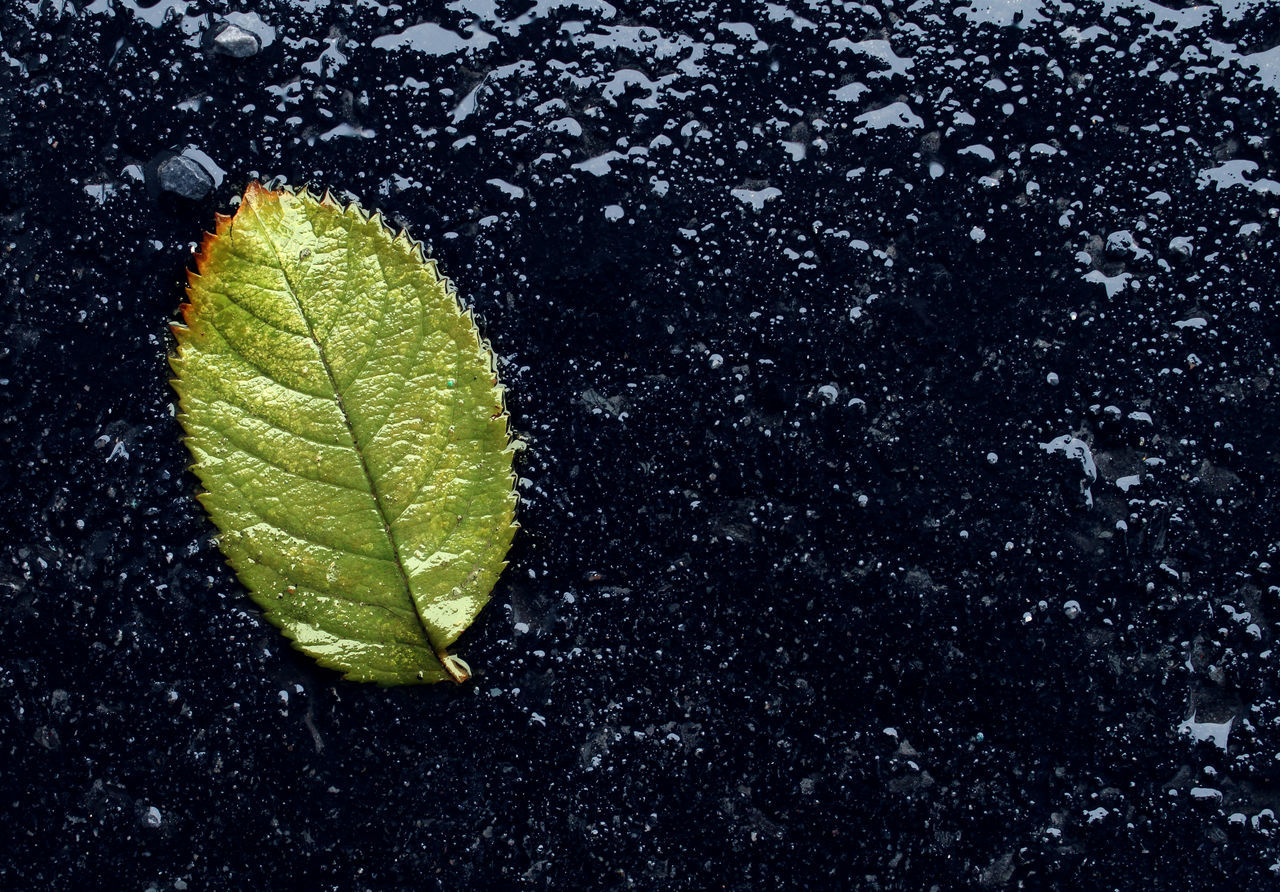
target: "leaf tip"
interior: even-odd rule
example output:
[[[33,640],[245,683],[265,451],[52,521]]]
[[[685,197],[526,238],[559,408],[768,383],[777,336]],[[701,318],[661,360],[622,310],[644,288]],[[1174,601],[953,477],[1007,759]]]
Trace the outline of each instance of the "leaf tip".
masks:
[[[242,202],[257,203],[268,200],[278,199],[281,193],[280,191],[269,189],[257,180],[251,180],[247,185],[243,194]]]

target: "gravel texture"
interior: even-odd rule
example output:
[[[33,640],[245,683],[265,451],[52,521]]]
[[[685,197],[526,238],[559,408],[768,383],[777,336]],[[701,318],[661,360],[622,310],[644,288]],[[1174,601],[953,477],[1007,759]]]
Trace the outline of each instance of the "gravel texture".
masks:
[[[408,5],[277,0],[244,14],[217,0],[14,2],[0,13],[0,885],[14,889],[594,889],[1263,888],[1278,881],[1280,555],[1276,149],[1280,6],[1247,0],[1158,4],[1149,0],[611,5],[600,0],[453,1],[428,20]],[[277,177],[358,200],[420,239],[465,296],[499,355],[515,429],[522,434],[520,533],[492,603],[458,648],[478,677],[466,686],[389,690],[343,683],[294,652],[245,597],[214,544],[174,417],[166,359],[191,247],[252,179]]]

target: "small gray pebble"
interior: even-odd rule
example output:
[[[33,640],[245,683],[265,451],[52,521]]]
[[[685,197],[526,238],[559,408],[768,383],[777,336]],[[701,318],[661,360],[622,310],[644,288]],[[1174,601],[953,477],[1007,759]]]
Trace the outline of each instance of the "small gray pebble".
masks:
[[[182,155],[176,155],[160,163],[157,170],[160,185],[162,189],[192,200],[198,200],[209,194],[214,185],[212,178],[204,168],[191,159]]]
[[[261,48],[261,43],[257,35],[237,25],[228,23],[214,37],[212,41],[212,47],[215,52],[235,58],[246,58],[257,54]]]

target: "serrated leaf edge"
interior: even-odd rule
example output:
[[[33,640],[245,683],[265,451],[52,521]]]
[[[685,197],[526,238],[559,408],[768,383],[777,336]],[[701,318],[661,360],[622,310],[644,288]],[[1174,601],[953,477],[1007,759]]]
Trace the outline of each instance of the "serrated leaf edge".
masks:
[[[506,402],[507,389],[497,378],[497,356],[490,342],[481,332],[471,307],[464,305],[452,280],[440,273],[435,258],[428,256],[421,241],[413,238],[403,226],[397,231],[388,226],[380,211],[367,212],[354,200],[345,204],[335,198],[327,187],[319,197],[307,186],[295,188],[275,178],[264,185],[256,180],[250,182],[242,194],[240,205],[251,190],[266,192],[284,192],[334,208],[342,215],[350,215],[363,222],[373,222],[391,237],[391,242],[405,244],[417,259],[427,267],[453,301],[451,305],[458,316],[466,318],[480,348],[488,358],[497,402],[492,421],[501,423],[503,436],[506,442],[503,452],[514,456],[523,449],[522,442],[512,434]],[[208,258],[208,247],[219,238],[218,230],[232,221],[235,215],[216,212],[214,230],[204,232],[192,255],[196,270],[187,267],[183,301],[177,309],[184,321],[169,323],[176,342],[179,329],[187,329],[188,313],[193,309],[188,299],[193,280],[202,278],[201,268]],[[446,650],[432,651],[445,673],[457,684],[465,683],[471,676],[470,666],[465,661]],[[324,656],[303,650],[298,641],[291,636],[276,613],[263,609],[264,617],[284,633],[293,647],[327,668],[350,675],[342,666]],[[517,474],[514,469],[508,476],[512,499],[512,520],[510,525],[513,535],[521,526],[516,516],[520,509]],[[176,348],[168,353],[168,363],[176,376],[178,355]],[[181,396],[180,378],[172,377],[168,383]],[[509,562],[505,557],[498,566],[497,579],[507,569]],[[202,502],[208,494],[202,487],[196,498]],[[186,468],[194,473],[199,462],[193,461]],[[396,564],[403,576],[403,564],[397,553]],[[224,562],[235,570],[229,560]],[[389,521],[383,513],[384,524]]]

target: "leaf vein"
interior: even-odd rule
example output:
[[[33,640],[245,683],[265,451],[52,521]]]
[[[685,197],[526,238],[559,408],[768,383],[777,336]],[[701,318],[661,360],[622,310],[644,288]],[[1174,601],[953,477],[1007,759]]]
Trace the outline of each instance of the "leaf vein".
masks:
[[[250,513],[261,520],[263,524],[303,543],[341,554],[381,562],[390,563],[391,559],[380,555],[361,552],[348,545],[342,544],[332,544],[318,539],[312,531],[303,529],[295,529],[264,512],[253,500],[249,498],[243,487],[236,483],[232,477],[226,478],[226,483],[242,495],[241,504],[245,506]]]
[[[295,595],[299,592],[309,592],[317,596],[380,610],[402,620],[416,618],[412,611],[400,611],[388,605],[354,598],[339,593],[325,586],[308,583],[295,587]],[[258,565],[267,569],[284,586],[294,585],[294,577],[284,569],[261,557],[256,549],[253,549],[254,559]],[[284,605],[294,606],[294,602],[291,598],[277,599],[266,601],[263,605],[268,612],[279,609]],[[303,619],[296,614],[290,613],[295,619]]]
[[[259,452],[231,433],[234,428],[224,428],[209,423],[207,427],[227,439],[231,444],[244,453],[271,467],[279,470],[299,479],[303,479],[365,495],[370,495],[365,490],[355,486],[326,478],[322,476],[315,476],[301,473]]]
[[[308,584],[299,587],[291,597],[268,603],[268,609],[289,613],[294,619],[303,620],[313,625],[318,624],[286,608],[297,606],[296,599],[298,594],[310,593],[318,597],[381,611],[401,620],[416,620],[416,614],[398,611],[389,606],[370,601],[366,601],[340,594],[329,589]],[[289,579],[280,568],[260,559],[259,563],[268,568],[282,580]],[[374,644],[381,643],[370,639],[363,639],[345,633],[341,636],[351,640]],[[401,639],[398,643],[421,645]]]
[[[233,293],[212,289],[202,285],[202,290],[210,294],[217,294],[228,298],[227,303],[241,311],[268,328],[299,339],[306,340],[306,335],[302,333],[291,331],[269,320],[257,313],[246,304],[237,299]],[[276,289],[264,289],[273,291]]]
[[[399,544],[392,528],[376,482],[355,432],[351,417],[344,404],[342,394],[337,384],[332,366],[326,356],[324,346],[316,335],[315,329],[298,295],[296,287],[290,279],[281,252],[259,212],[255,203],[250,202],[249,206],[267,243],[277,257],[281,274],[319,352],[321,364],[327,377],[341,416],[351,438],[355,452],[360,462],[394,558],[393,562],[398,572],[404,595],[417,612],[416,602],[412,594],[412,589],[399,548]],[[347,257],[353,256],[351,242],[353,227],[347,226]],[[429,629],[419,614],[425,632],[430,639]],[[315,235],[314,222],[308,220]]]
[[[247,407],[219,392],[216,397],[217,401],[232,407],[240,412],[246,417],[256,420],[276,430],[293,436],[307,443],[320,446],[354,452],[354,447],[348,443],[334,442],[321,439],[296,431],[257,413],[257,410]]]
[[[281,380],[264,367],[250,358],[229,341],[225,335],[210,320],[209,328],[228,349],[229,355],[240,360],[252,371],[270,383],[297,394],[313,399],[326,399],[326,395],[309,392]]]
[[[448,436],[448,432],[454,428],[458,415],[457,400],[444,400],[447,407],[446,443],[436,450],[436,458],[429,473],[419,478],[415,483],[414,491],[398,511],[394,520],[399,521],[404,515],[417,501],[423,491],[439,470],[453,441]],[[452,376],[455,380],[461,377],[460,371],[461,365],[461,354],[455,354]],[[425,313],[425,307],[420,311]]]

